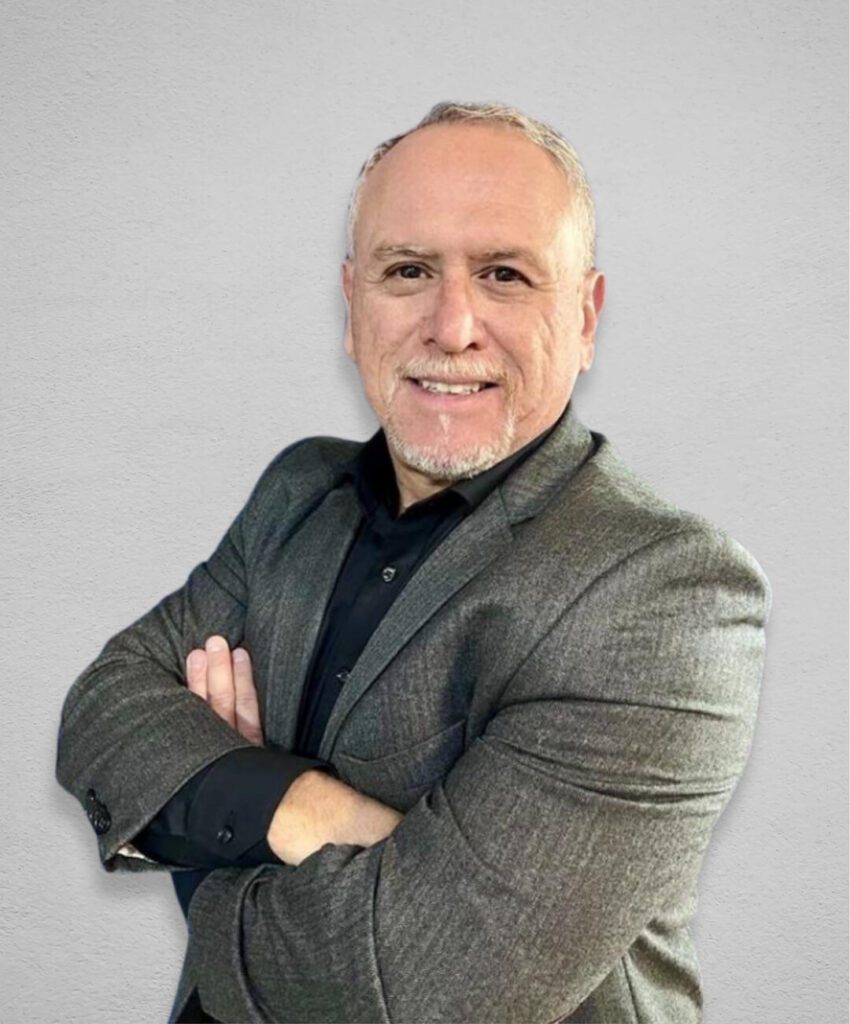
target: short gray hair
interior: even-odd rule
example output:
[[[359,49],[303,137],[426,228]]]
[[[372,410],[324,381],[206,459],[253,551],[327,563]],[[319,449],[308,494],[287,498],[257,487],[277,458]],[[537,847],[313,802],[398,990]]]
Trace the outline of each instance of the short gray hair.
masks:
[[[496,122],[517,129],[529,139],[552,155],[562,169],[571,187],[575,206],[574,214],[584,250],[583,269],[587,272],[595,267],[595,211],[588,181],[578,156],[568,141],[552,127],[525,114],[515,108],[499,103],[465,103],[443,102],[435,105],[421,121],[411,129],[387,140],[374,148],[362,166],[352,191],[348,206],[347,227],[347,245],[349,258],[353,255],[355,230],[363,184],[369,173],[388,151],[413,132],[433,124],[467,122]]]

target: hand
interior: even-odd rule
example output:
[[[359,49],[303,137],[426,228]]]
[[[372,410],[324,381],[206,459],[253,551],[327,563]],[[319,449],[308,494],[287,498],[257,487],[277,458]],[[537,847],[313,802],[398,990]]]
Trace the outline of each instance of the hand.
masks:
[[[264,741],[260,719],[258,698],[253,680],[251,661],[247,650],[238,646],[231,654],[226,638],[214,634],[207,639],[204,648],[196,648],[189,652],[186,661],[186,676],[189,689],[208,703],[222,719],[242,736],[258,746],[262,746]]]

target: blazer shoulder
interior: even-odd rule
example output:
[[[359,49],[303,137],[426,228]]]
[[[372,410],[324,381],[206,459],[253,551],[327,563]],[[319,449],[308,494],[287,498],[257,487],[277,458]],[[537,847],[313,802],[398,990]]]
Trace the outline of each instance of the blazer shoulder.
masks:
[[[316,473],[329,472],[336,476],[343,467],[363,446],[365,442],[324,435],[316,435],[300,439],[285,447],[276,455],[267,468],[266,472],[275,475],[308,475]]]
[[[611,442],[603,435],[595,433],[596,451],[577,476],[563,506],[564,520],[572,525],[571,534],[585,537],[587,557],[596,559],[596,571],[603,572],[617,563],[637,558],[661,559],[685,548],[707,564],[722,564],[725,570],[747,578],[765,592],[768,608],[771,600],[770,586],[765,571],[752,554],[726,531],[705,516],[680,506],[663,496],[624,462]]]
[[[278,452],[264,470],[254,488],[249,504],[275,504],[283,498],[298,499],[310,493],[328,490],[339,477],[345,465],[362,447],[364,442],[322,435],[318,435],[300,439],[288,445]]]

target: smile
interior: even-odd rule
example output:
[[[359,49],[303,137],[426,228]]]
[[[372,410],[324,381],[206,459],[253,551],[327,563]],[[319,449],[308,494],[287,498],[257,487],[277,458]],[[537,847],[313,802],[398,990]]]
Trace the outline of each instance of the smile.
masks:
[[[487,392],[498,390],[498,385],[487,381],[449,383],[447,382],[406,378],[406,382],[416,393],[419,398],[432,406],[453,407],[470,404],[478,404]]]

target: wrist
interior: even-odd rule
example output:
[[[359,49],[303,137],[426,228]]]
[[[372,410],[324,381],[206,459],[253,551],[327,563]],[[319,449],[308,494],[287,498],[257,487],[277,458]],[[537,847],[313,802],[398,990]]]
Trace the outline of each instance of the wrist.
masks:
[[[322,814],[323,786],[331,776],[313,767],[298,776],[289,786],[278,803],[266,834],[266,841],[276,856],[286,864],[297,866],[305,858],[328,842],[332,842],[327,827],[322,828],[323,819],[327,816]]]
[[[267,837],[268,846],[284,863],[294,866],[326,844],[370,846],[388,836],[404,816],[394,809],[354,789],[335,777],[319,769],[309,769],[297,777],[289,787],[278,805],[269,827]]]

